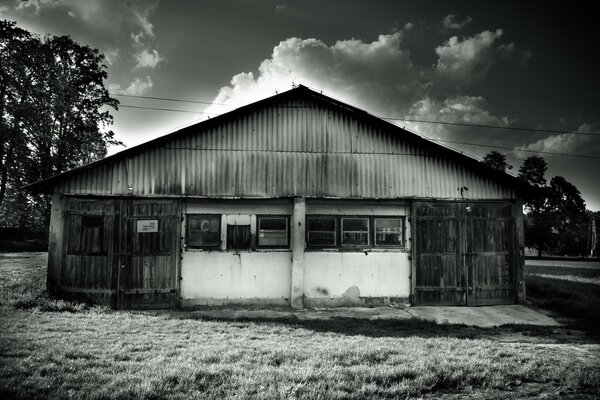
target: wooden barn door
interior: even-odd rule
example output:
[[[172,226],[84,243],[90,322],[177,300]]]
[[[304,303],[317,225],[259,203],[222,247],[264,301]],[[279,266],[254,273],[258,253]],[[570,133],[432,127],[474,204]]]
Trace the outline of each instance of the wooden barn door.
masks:
[[[115,300],[113,258],[114,201],[110,200],[68,198],[65,205],[63,252],[64,256],[60,271],[60,284],[58,290],[67,298],[89,301],[100,304],[113,305]]]
[[[515,290],[514,283],[514,270],[513,265],[515,230],[512,215],[512,208],[510,204],[504,203],[470,203],[463,207],[465,214],[464,222],[465,240],[464,249],[465,247],[464,261],[468,276],[468,305],[478,305],[509,304],[514,303]]]
[[[415,298],[413,302],[417,305],[466,305],[466,279],[460,255],[461,238],[460,226],[461,221],[460,204],[456,203],[438,203],[415,203],[415,228],[414,232],[416,251],[416,275],[414,292]]]
[[[176,306],[178,299],[177,264],[179,236],[179,211],[177,202],[170,200],[121,200],[120,205],[118,244],[119,248],[118,299],[118,308],[127,309],[134,308],[167,308]]]
[[[515,227],[512,214],[512,208],[509,203],[467,202],[416,202],[415,207],[415,229],[413,230],[416,262],[414,285],[414,305],[470,305],[513,304],[515,297],[514,262],[515,238]]]

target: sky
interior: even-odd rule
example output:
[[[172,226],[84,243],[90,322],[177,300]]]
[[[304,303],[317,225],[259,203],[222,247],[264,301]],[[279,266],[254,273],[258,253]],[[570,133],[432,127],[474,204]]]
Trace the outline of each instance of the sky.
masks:
[[[302,84],[382,117],[576,132],[572,134],[535,131],[522,131],[396,121],[396,123],[426,137],[470,144],[444,143],[479,158],[499,146],[516,173],[528,154],[514,148],[599,158],[567,157],[539,153],[548,163],[547,180],[559,174],[577,186],[590,210],[600,210],[600,75],[596,62],[600,30],[593,2],[456,1],[218,0],[211,1],[157,0],[0,0],[0,18],[16,21],[19,26],[40,34],[69,35],[78,42],[98,49],[105,55],[108,74],[106,85],[121,103],[118,111],[113,111],[115,136],[130,147],[235,108]],[[195,101],[184,102],[144,99],[128,95]],[[191,111],[183,112],[155,110],[147,107]],[[111,147],[109,154],[123,149]]]

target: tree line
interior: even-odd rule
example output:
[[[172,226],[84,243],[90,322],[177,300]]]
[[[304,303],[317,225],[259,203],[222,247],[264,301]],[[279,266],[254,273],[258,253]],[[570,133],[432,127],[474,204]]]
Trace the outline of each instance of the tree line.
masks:
[[[113,120],[107,108],[117,109],[118,101],[110,96],[104,85],[107,74],[103,55],[95,49],[77,43],[67,36],[39,36],[18,27],[15,22],[0,20],[0,227],[14,227],[31,232],[47,232],[49,221],[49,199],[45,196],[34,196],[18,189],[23,185],[40,180],[106,156],[108,145],[119,144],[109,127]]]
[[[30,194],[20,189],[23,185],[37,181],[104,157],[108,146],[121,144],[109,128],[113,121],[108,108],[118,109],[118,101],[110,96],[104,85],[107,74],[103,55],[95,49],[77,43],[67,36],[39,36],[18,27],[14,22],[0,19],[0,228],[10,227],[30,233],[46,234],[49,226],[50,204],[48,196]],[[525,198],[525,240],[527,246],[537,249],[539,256],[544,252],[556,254],[587,255],[595,245],[596,254],[600,253],[599,239],[592,240],[592,221],[600,222],[600,213],[588,211],[578,189],[563,177],[555,176],[547,183],[545,176],[547,164],[543,157],[531,156],[524,160],[518,175],[532,190]],[[502,154],[493,150],[482,160],[485,164],[502,171],[512,169]]]
[[[589,256],[593,252],[597,257],[600,253],[600,238],[595,235],[596,223],[600,222],[600,212],[593,212],[586,209],[586,204],[576,186],[561,176],[554,176],[549,183],[546,179],[547,163],[543,158],[538,156],[531,156],[525,159],[519,170],[518,177],[529,186],[530,190],[524,195],[525,221],[525,245],[536,250],[539,258],[543,252],[554,255]],[[504,171],[512,169],[505,156],[497,151],[492,151],[484,157],[483,162],[487,165],[499,170]]]

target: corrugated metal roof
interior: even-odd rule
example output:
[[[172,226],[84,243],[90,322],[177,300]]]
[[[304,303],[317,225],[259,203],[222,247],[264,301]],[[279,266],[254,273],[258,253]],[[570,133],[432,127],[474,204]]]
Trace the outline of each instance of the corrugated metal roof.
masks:
[[[488,199],[513,198],[519,182],[513,177],[492,169],[471,158],[439,145],[360,110],[301,86],[289,91],[238,109],[116,154],[94,163],[27,186],[32,191],[51,191],[68,194],[218,197],[290,197],[295,196],[349,198],[460,198],[460,187],[468,187],[468,198]]]

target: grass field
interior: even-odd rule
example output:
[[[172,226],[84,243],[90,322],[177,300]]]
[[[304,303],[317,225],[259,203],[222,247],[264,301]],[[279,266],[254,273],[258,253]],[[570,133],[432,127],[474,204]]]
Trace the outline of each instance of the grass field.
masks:
[[[577,328],[582,329],[593,335],[600,336],[600,268],[578,268],[576,262],[571,265],[559,266],[526,266],[525,273],[527,285],[527,296],[538,306],[555,312],[560,316],[571,319],[568,323]]]
[[[416,320],[390,320],[376,321],[349,319],[317,321],[300,321],[292,318],[268,321],[200,320],[192,314],[119,312],[50,300],[43,295],[44,257],[39,254],[13,258],[0,255],[0,399],[59,398],[118,399],[386,399],[409,398],[597,398],[600,390],[600,345],[590,337],[555,328],[510,327],[487,329],[442,325]]]

